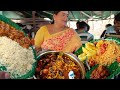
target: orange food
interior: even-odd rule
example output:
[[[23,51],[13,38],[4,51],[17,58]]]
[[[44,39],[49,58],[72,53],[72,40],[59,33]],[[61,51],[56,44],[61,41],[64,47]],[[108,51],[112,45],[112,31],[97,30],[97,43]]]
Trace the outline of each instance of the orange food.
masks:
[[[23,32],[16,29],[8,24],[3,22],[4,21],[0,21],[0,36],[6,36],[11,39],[19,43],[22,47],[27,48],[31,45],[35,44],[32,42],[34,41],[31,41],[29,37],[25,36]]]
[[[120,56],[117,58],[117,62],[119,62],[120,64]]]

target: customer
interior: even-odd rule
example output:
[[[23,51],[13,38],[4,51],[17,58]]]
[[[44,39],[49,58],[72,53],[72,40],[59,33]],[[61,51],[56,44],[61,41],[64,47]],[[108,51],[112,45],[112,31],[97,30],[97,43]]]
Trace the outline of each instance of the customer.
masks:
[[[112,26],[112,24],[106,24],[105,27],[105,29],[102,33],[100,37],[101,38],[105,39],[103,38],[105,38],[105,34],[108,27]]]
[[[86,44],[85,43],[94,39],[94,36],[88,32],[90,28],[90,27],[86,22],[82,21],[81,22],[79,21],[76,23],[77,27],[76,32],[78,33],[80,38],[81,38],[82,44]]]
[[[51,50],[60,51],[72,53],[73,52],[80,48],[82,44],[81,45],[81,40],[78,35],[75,31],[74,29],[67,27],[67,24],[69,12],[67,11],[54,11],[53,17],[54,21],[54,23],[49,25],[42,26],[37,32],[35,36],[35,44],[36,50],[40,50],[40,47],[43,51],[44,49],[47,50]]]
[[[107,34],[113,34],[120,35],[120,13],[119,13],[115,15],[114,20],[114,25],[107,28],[106,33]]]

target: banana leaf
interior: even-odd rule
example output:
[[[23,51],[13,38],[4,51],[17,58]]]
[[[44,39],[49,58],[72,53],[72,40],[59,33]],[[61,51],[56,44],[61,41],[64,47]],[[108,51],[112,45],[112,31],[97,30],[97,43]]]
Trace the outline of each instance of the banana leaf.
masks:
[[[114,79],[114,77],[120,74],[120,66],[118,62],[116,61],[114,62],[109,66],[106,68],[109,70],[110,76],[109,76],[105,79]],[[85,75],[86,79],[90,79],[90,76],[93,70],[97,68],[99,65],[98,64],[94,66],[90,69],[90,70],[86,72],[86,77]]]
[[[90,69],[90,70],[86,72],[85,78],[88,79],[90,79],[90,76],[93,70],[97,68],[99,65],[98,64],[94,66]]]
[[[114,62],[109,66],[106,68],[109,70],[110,74],[111,75],[106,78],[107,79],[112,79],[116,76],[120,74],[120,66],[118,62],[116,61]],[[90,79],[90,76],[93,70],[98,67],[98,65],[94,65],[96,66],[93,66],[90,70],[86,71],[86,79]],[[103,40],[110,40],[115,41],[119,46],[120,44],[120,39],[115,37],[109,37]],[[78,55],[77,56],[81,54],[82,52],[82,47],[85,47],[85,44],[77,50],[74,54]],[[96,39],[89,42],[91,42],[92,43],[97,42],[102,39]]]

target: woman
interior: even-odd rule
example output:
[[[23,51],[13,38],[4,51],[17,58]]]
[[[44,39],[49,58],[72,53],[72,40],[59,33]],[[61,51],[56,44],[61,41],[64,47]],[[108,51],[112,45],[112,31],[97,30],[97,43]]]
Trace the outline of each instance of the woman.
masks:
[[[81,45],[81,40],[77,33],[76,33],[74,29],[67,27],[67,24],[69,12],[67,11],[54,11],[53,17],[54,21],[54,23],[49,25],[42,26],[37,32],[35,36],[35,44],[36,50],[40,50],[40,47],[42,50],[46,49],[44,50],[48,50],[61,51],[71,53],[77,50],[82,44]]]

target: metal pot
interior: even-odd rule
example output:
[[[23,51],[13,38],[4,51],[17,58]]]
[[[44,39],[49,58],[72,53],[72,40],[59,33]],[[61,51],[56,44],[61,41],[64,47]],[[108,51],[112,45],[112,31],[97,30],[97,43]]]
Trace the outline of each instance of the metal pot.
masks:
[[[85,68],[83,64],[78,58],[77,56],[71,53],[63,53],[66,55],[70,58],[72,59],[70,60],[72,60],[79,66],[81,74],[82,74],[82,79],[86,78],[85,77],[85,72],[86,74],[85,69]],[[55,51],[46,51],[42,53],[37,56],[37,60],[40,60],[41,57],[48,54],[53,53],[59,54],[61,52]]]

